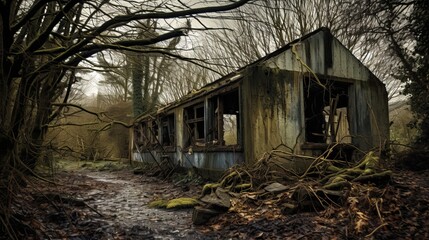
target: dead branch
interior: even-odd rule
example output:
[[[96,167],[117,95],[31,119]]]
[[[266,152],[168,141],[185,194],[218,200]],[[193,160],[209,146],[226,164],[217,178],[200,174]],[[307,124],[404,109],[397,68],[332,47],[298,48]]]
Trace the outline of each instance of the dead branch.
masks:
[[[80,105],[69,103],[54,103],[50,104],[53,106],[64,107],[72,107],[80,109],[80,110],[90,114],[96,116],[98,120],[102,121],[102,116],[105,115],[104,112],[96,112],[89,110],[85,108]]]
[[[333,149],[331,148],[326,150],[323,154],[317,157],[303,156],[290,152],[278,150],[274,150],[265,153],[256,163],[251,166],[237,166],[229,169],[217,183],[207,184],[203,187],[201,199],[211,199],[217,189],[221,189],[225,190],[232,196],[243,196],[243,194],[249,194],[254,195],[253,200],[269,198],[275,202],[286,201],[285,213],[292,214],[301,211],[319,211],[325,209],[329,206],[341,206],[347,199],[347,193],[346,189],[350,190],[357,185],[368,183],[374,183],[382,186],[390,179],[392,172],[379,169],[380,159],[374,152],[370,152],[359,162],[350,167],[343,168],[333,165],[341,161],[326,158]],[[293,161],[297,159],[314,159],[311,165],[300,175],[288,169],[280,164],[285,161]],[[273,196],[280,196],[278,200],[273,200]],[[213,209],[208,204],[205,209]],[[285,185],[280,183],[286,181]]]
[[[52,128],[70,125],[73,126],[83,126],[96,125],[102,123],[106,123],[102,128],[97,131],[102,131],[107,129],[113,125],[116,124],[120,125],[126,128],[130,128],[134,125],[132,124],[128,124],[124,122],[120,121],[114,120],[110,117],[104,112],[95,112],[87,109],[79,105],[70,103],[52,103],[53,106],[66,107],[72,107],[77,108],[82,111],[92,115],[96,116],[99,122],[79,123],[65,123],[50,125],[43,125]],[[109,119],[107,120],[103,119],[103,117]]]
[[[54,128],[66,126],[91,126],[100,124],[100,122],[89,122],[87,123],[68,123],[54,124],[44,125],[47,126],[49,128]]]

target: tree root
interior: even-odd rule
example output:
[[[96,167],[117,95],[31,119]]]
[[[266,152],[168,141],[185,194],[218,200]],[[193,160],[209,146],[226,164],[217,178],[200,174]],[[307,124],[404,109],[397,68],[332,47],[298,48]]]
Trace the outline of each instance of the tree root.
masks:
[[[214,212],[220,212],[213,206],[221,206],[228,208],[229,197],[226,196],[237,197],[247,193],[255,197],[250,198],[256,201],[276,197],[278,202],[284,205],[284,213],[289,214],[296,213],[302,211],[317,211],[322,210],[331,205],[339,206],[346,202],[348,191],[355,183],[365,183],[386,184],[390,179],[393,172],[380,169],[380,159],[374,152],[370,152],[359,162],[353,166],[349,167],[339,167],[333,164],[340,161],[326,159],[322,157],[313,158],[314,162],[301,176],[287,169],[280,164],[282,158],[292,159],[297,156],[277,150],[272,152],[267,153],[251,167],[236,167],[229,169],[227,173],[216,183],[212,183],[204,185],[200,199],[205,205],[199,207],[201,208],[198,212],[205,212],[210,209],[217,210],[213,212],[209,211],[211,217]],[[282,190],[271,192],[265,189],[266,186],[276,183],[285,187]],[[201,223],[200,219],[196,219],[199,225]],[[218,196],[221,193],[226,195]],[[312,157],[304,157],[307,159]]]
[[[355,182],[366,183],[370,182],[378,184],[384,184],[388,182],[391,178],[392,172],[388,170],[380,172],[379,168],[380,164],[380,159],[373,152],[369,152],[362,161],[355,166],[350,168],[343,169],[333,166],[329,166],[327,169],[331,171],[337,171],[330,174],[321,179],[320,181],[325,189],[338,189],[343,188],[350,187],[350,182]]]

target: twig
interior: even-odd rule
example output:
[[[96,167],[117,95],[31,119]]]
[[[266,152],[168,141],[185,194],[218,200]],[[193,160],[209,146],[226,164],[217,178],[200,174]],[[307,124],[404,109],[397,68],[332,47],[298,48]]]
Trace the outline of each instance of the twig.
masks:
[[[378,204],[379,200],[381,203],[382,205],[383,199],[381,198],[379,199],[378,198],[375,202],[376,209],[381,222],[383,223],[384,222],[382,217],[381,214]]]
[[[371,236],[378,230],[382,227],[388,225],[387,223],[384,223],[382,224],[373,230],[372,232],[365,236],[367,238]]]
[[[296,59],[301,65],[303,67],[307,70],[313,75],[315,79],[317,84],[321,86],[322,88],[326,90],[326,86],[322,84],[322,83],[315,72],[305,63],[299,55],[296,49],[296,45],[301,45],[301,43],[295,43],[297,44],[292,44],[291,49],[292,53],[295,55]]]
[[[85,202],[83,200],[84,205],[90,209],[91,210],[98,214],[100,217],[104,217],[104,215],[99,212],[94,208],[89,205]]]

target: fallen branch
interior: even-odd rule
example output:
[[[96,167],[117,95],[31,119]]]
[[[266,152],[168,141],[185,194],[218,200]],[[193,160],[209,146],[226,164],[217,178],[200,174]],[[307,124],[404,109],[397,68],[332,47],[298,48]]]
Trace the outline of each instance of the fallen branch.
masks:
[[[102,214],[94,208],[87,204],[84,200],[71,197],[65,197],[58,194],[47,194],[45,195],[36,195],[35,198],[36,201],[43,201],[41,202],[49,201],[53,205],[53,201],[64,204],[67,204],[73,206],[82,206],[87,207],[91,210],[98,214],[101,218],[105,216]]]

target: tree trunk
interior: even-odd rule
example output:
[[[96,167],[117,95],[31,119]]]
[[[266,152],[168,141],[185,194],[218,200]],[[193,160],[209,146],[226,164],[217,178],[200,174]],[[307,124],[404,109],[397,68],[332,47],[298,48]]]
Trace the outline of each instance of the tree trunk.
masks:
[[[143,76],[143,72],[141,64],[141,56],[136,56],[132,65],[132,87],[133,91],[132,95],[133,103],[133,113],[135,117],[138,116],[143,113],[144,109],[143,106],[142,85]]]

